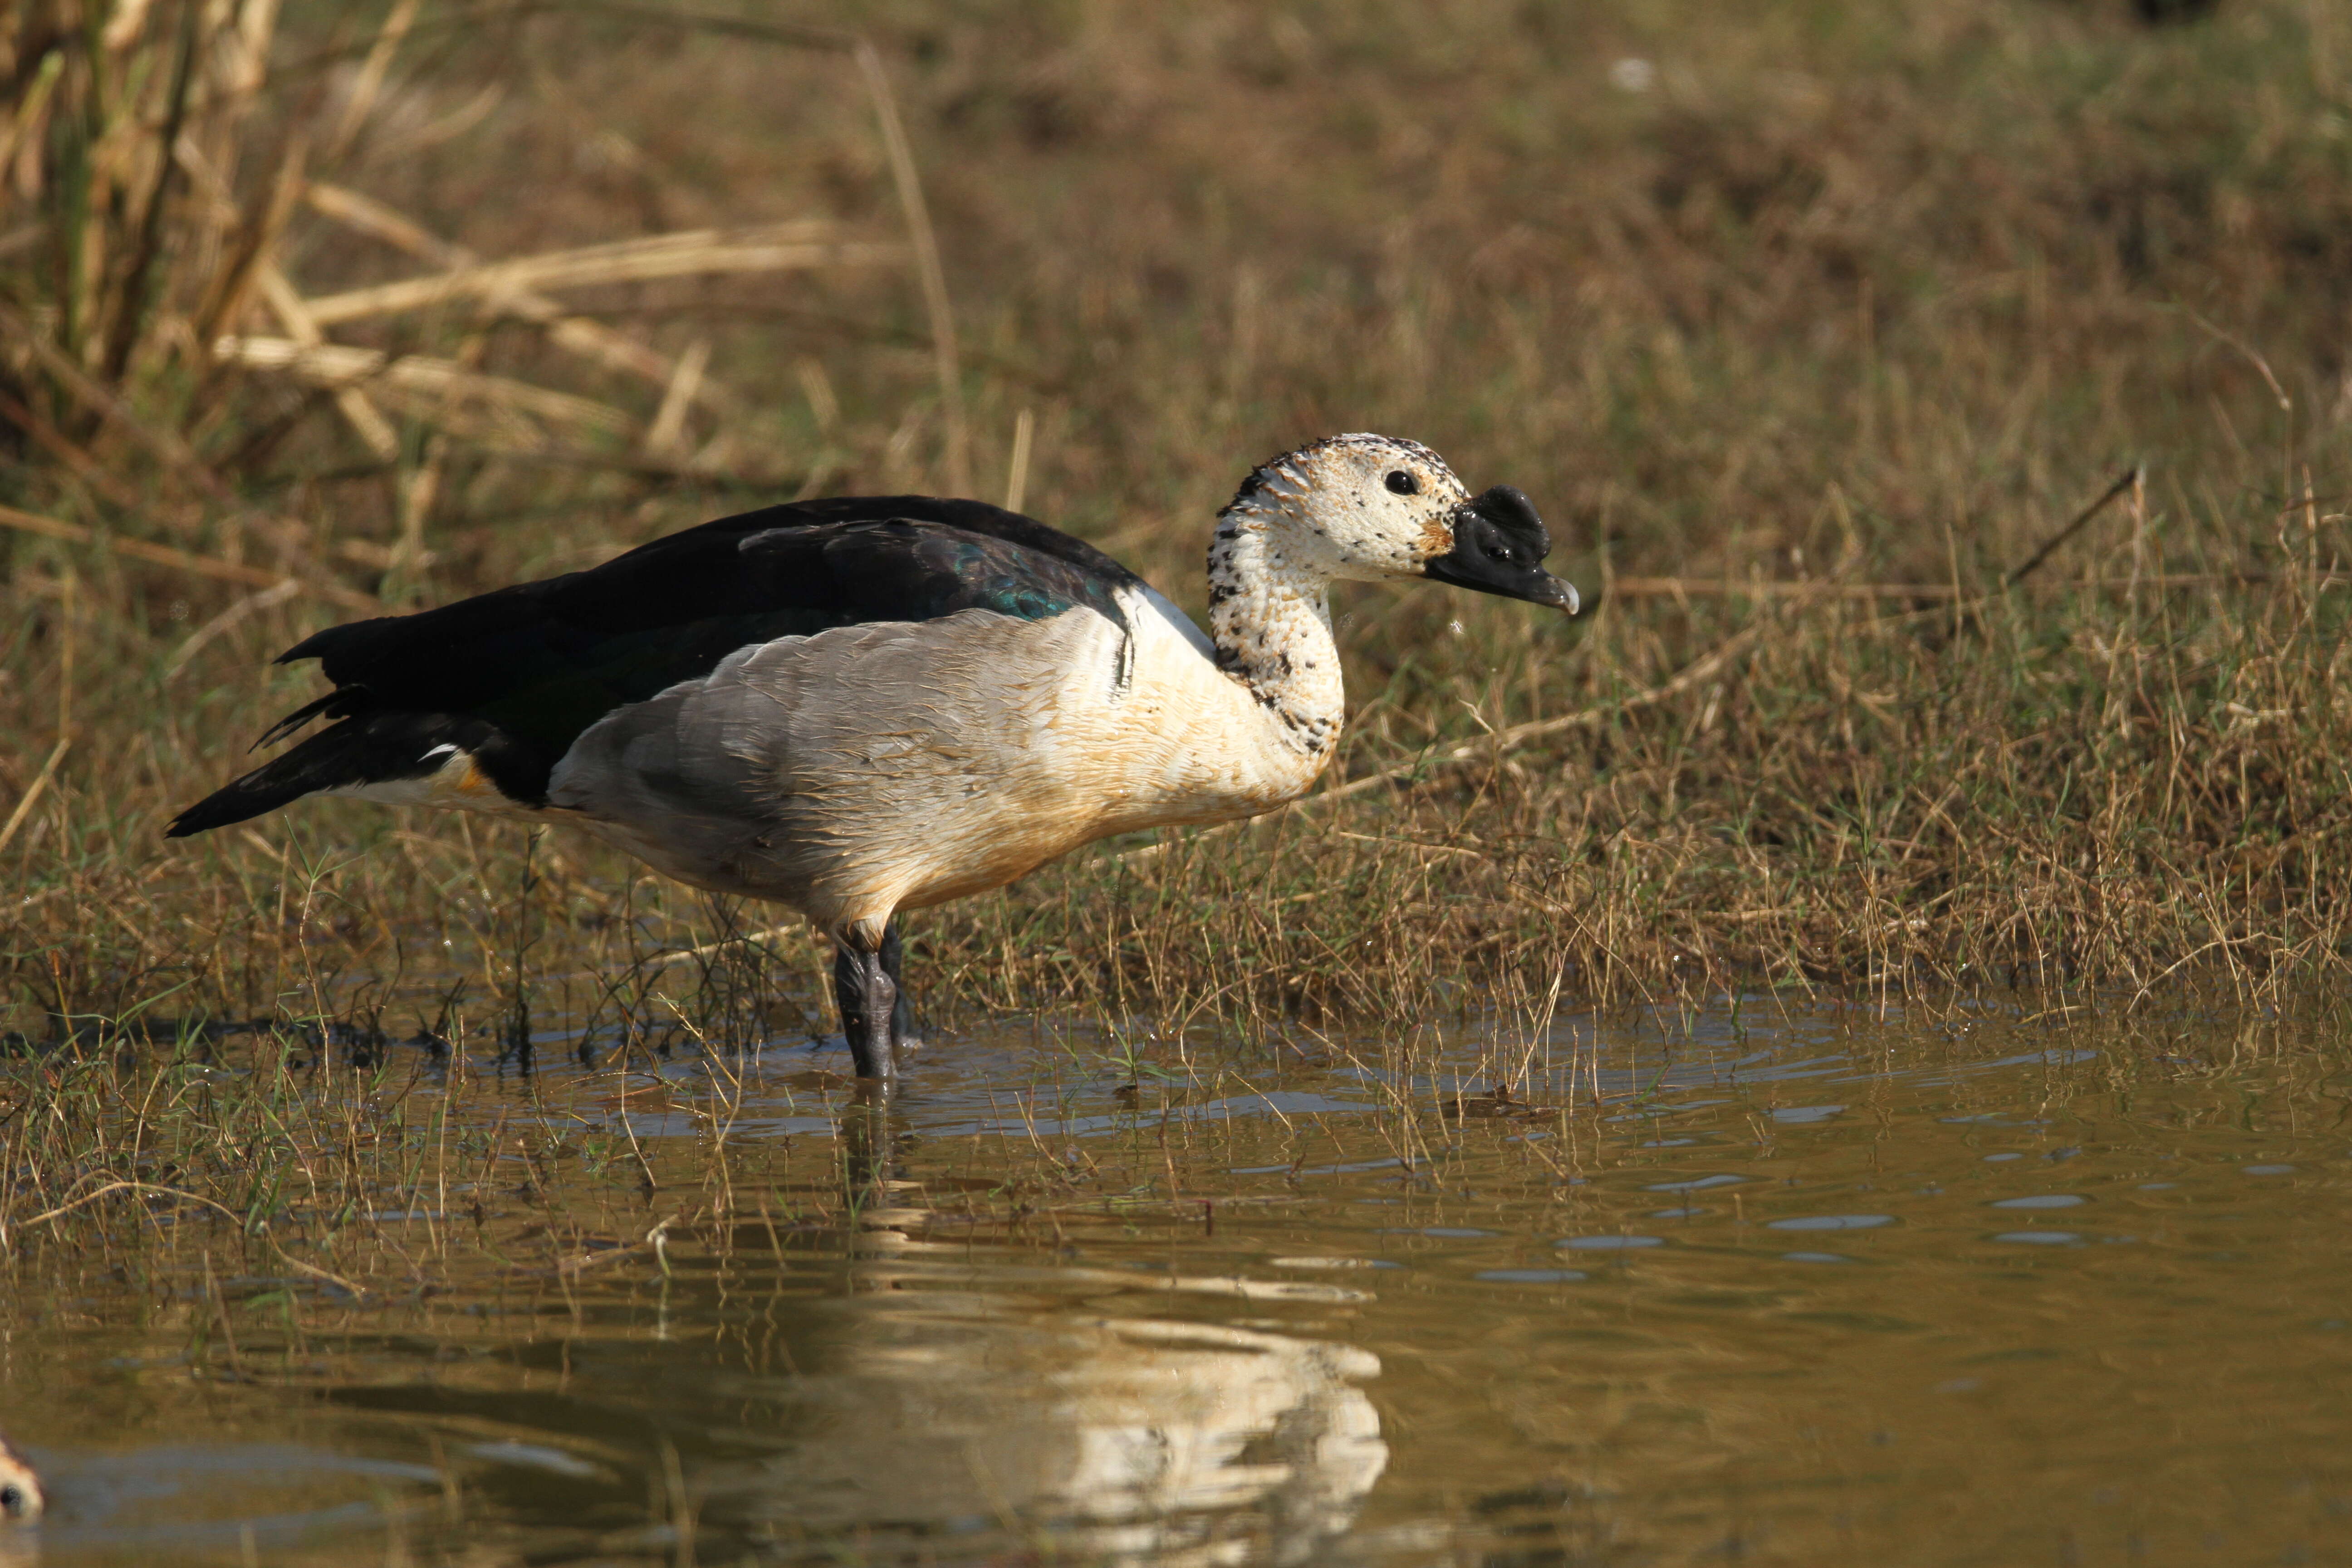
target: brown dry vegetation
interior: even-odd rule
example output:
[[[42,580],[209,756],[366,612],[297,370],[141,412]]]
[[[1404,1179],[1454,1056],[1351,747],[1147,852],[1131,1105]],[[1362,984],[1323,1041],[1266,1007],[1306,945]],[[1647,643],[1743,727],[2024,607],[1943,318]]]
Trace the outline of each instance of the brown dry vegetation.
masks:
[[[1528,489],[1595,609],[1575,623],[1428,588],[1345,601],[1356,726],[1332,783],[1380,781],[1257,826],[1167,847],[1121,844],[917,923],[914,952],[931,1011],[1045,1008],[1265,1027],[1784,986],[1941,994],[2031,982],[2283,995],[2342,975],[2352,912],[2340,568],[2352,398],[2352,16],[2326,0],[2240,0],[2207,26],[2150,32],[2093,0],[1712,5],[867,4],[837,16],[877,47],[927,193],[958,332],[943,340],[871,81],[835,42],[608,6],[308,5],[154,4],[110,43],[102,0],[36,0],[0,18],[0,503],[11,509],[0,722],[8,999],[36,1040],[72,1017],[423,1019],[457,994],[466,1016],[655,1016],[651,976],[752,1032],[819,1020],[814,948],[779,938],[773,989],[740,951],[659,968],[664,945],[718,935],[703,905],[590,845],[325,802],[182,846],[158,836],[314,678],[262,666],[311,626],[581,564],[701,518],[799,493],[970,487],[1089,535],[1196,608],[1209,520],[1252,461],[1330,429],[1386,428],[1437,446],[1469,482]],[[660,276],[644,256],[364,314],[352,291],[447,268],[690,231],[687,246],[802,247],[732,271]],[[2146,472],[2016,586],[2006,576],[2138,463]],[[1654,62],[1644,91],[1612,85],[1620,58]]]

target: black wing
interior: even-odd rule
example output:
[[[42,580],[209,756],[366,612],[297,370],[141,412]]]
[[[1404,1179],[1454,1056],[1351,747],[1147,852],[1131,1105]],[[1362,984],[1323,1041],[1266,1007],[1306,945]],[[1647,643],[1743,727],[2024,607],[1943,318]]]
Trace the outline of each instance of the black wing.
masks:
[[[167,831],[175,837],[247,818],[318,789],[429,774],[446,759],[423,754],[442,742],[465,749],[509,799],[543,805],[551,770],[581,732],[614,710],[702,674],[744,647],[856,623],[930,620],[974,607],[1038,620],[1084,605],[1124,625],[1115,594],[1141,581],[1094,547],[1025,516],[975,501],[906,496],[833,499],[765,508],[660,538],[593,569],[501,589],[425,612],[332,626],[286,651],[279,663],[317,658],[336,689],[279,721],[261,743],[282,740],[316,717],[341,721],[182,814]]]

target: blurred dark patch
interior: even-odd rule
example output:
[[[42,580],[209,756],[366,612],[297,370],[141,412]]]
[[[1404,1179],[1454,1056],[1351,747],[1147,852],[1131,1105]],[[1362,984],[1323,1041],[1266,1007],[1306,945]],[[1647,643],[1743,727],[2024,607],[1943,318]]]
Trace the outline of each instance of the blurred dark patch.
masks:
[[[2153,26],[2193,22],[2210,16],[2217,8],[2218,0],[2133,0],[2133,12],[2142,21]]]

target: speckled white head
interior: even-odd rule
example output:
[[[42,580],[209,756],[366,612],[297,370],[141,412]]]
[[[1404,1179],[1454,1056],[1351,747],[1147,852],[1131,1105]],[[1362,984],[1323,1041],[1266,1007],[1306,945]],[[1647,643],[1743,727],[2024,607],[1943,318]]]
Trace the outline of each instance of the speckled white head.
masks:
[[[1414,441],[1360,432],[1329,437],[1274,459],[1253,471],[1223,515],[1223,526],[1278,530],[1285,537],[1274,545],[1295,563],[1334,580],[1371,580],[1423,575],[1424,563],[1454,548],[1454,515],[1470,499],[1466,489],[1437,454]]]
[[[1279,744],[1309,760],[1326,757],[1345,717],[1339,655],[1331,629],[1328,590],[1331,581],[1426,578],[1575,612],[1576,590],[1542,569],[1550,539],[1525,495],[1501,485],[1474,497],[1436,454],[1415,442],[1379,435],[1350,434],[1318,441],[1256,468],[1221,514],[1208,559],[1211,637],[1217,668],[1240,680],[1282,726]]]
[[[1228,542],[1247,531],[1261,534],[1270,566],[1330,581],[1425,577],[1576,612],[1575,589],[1541,568],[1551,543],[1539,517],[1522,492],[1499,485],[1474,498],[1442,458],[1420,443],[1387,436],[1357,432],[1319,440],[1255,468],[1219,518],[1218,539]],[[1214,551],[1211,567],[1213,600],[1221,574]]]

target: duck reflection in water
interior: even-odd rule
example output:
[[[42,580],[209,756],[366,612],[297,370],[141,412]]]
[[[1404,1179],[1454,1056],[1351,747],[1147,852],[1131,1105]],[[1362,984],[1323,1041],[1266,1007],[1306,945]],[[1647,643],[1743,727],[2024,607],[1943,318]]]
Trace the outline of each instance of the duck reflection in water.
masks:
[[[43,1510],[45,1500],[39,1479],[29,1460],[11,1446],[5,1435],[0,1435],[0,1525],[37,1521]]]
[[[1240,1328],[1148,1318],[1055,1314],[1050,1295],[939,1289],[925,1268],[866,1267],[852,1310],[866,1321],[826,1365],[793,1381],[791,1435],[776,1453],[717,1464],[694,1477],[707,1522],[812,1549],[853,1534],[868,1560],[937,1556],[950,1541],[984,1552],[1003,1549],[1008,1532],[1085,1559],[1130,1563],[1299,1563],[1346,1530],[1387,1462],[1375,1410],[1355,1382],[1378,1373],[1377,1361],[1357,1349]]]
[[[1376,1411],[1357,1384],[1380,1373],[1378,1359],[1350,1346],[1247,1328],[1139,1313],[1137,1300],[1344,1304],[1360,1293],[1318,1282],[1192,1279],[977,1258],[970,1246],[921,1240],[919,1189],[895,1171],[888,1101],[850,1107],[843,1124],[846,1184],[860,1216],[835,1296],[803,1302],[813,1313],[790,1347],[797,1376],[756,1379],[762,1401],[784,1405],[782,1447],[757,1458],[718,1461],[693,1477],[707,1523],[812,1547],[854,1533],[866,1557],[936,1556],[949,1539],[981,1552],[1003,1548],[1005,1534],[1050,1540],[1054,1551],[1120,1563],[1294,1563],[1345,1531],[1388,1461]],[[720,1373],[719,1397],[752,1393]]]
[[[530,1448],[593,1452],[618,1428],[661,1436],[676,1457],[637,1456],[654,1494],[683,1488],[701,1561],[854,1556],[867,1563],[976,1562],[1034,1549],[1122,1564],[1297,1563],[1346,1532],[1388,1462],[1376,1410],[1359,1384],[1381,1372],[1373,1355],[1345,1344],[1267,1330],[1262,1314],[1302,1308],[1343,1310],[1363,1294],[1323,1281],[1201,1278],[1065,1265],[1019,1246],[928,1239],[920,1188],[892,1172],[889,1102],[879,1099],[845,1118],[844,1149],[856,1217],[846,1228],[784,1234],[738,1221],[731,1258],[673,1261],[654,1336],[633,1308],[608,1331],[537,1342],[522,1356],[526,1375],[561,1365],[563,1394],[524,1408],[502,1390],[438,1388],[395,1396],[390,1405],[475,1427],[493,1420]],[[542,1522],[582,1526],[581,1498],[525,1484],[508,1494]]]
[[[0,1568],[15,1568],[37,1563],[38,1554],[30,1534],[19,1528],[37,1521],[46,1505],[42,1485],[29,1460],[0,1434]]]

